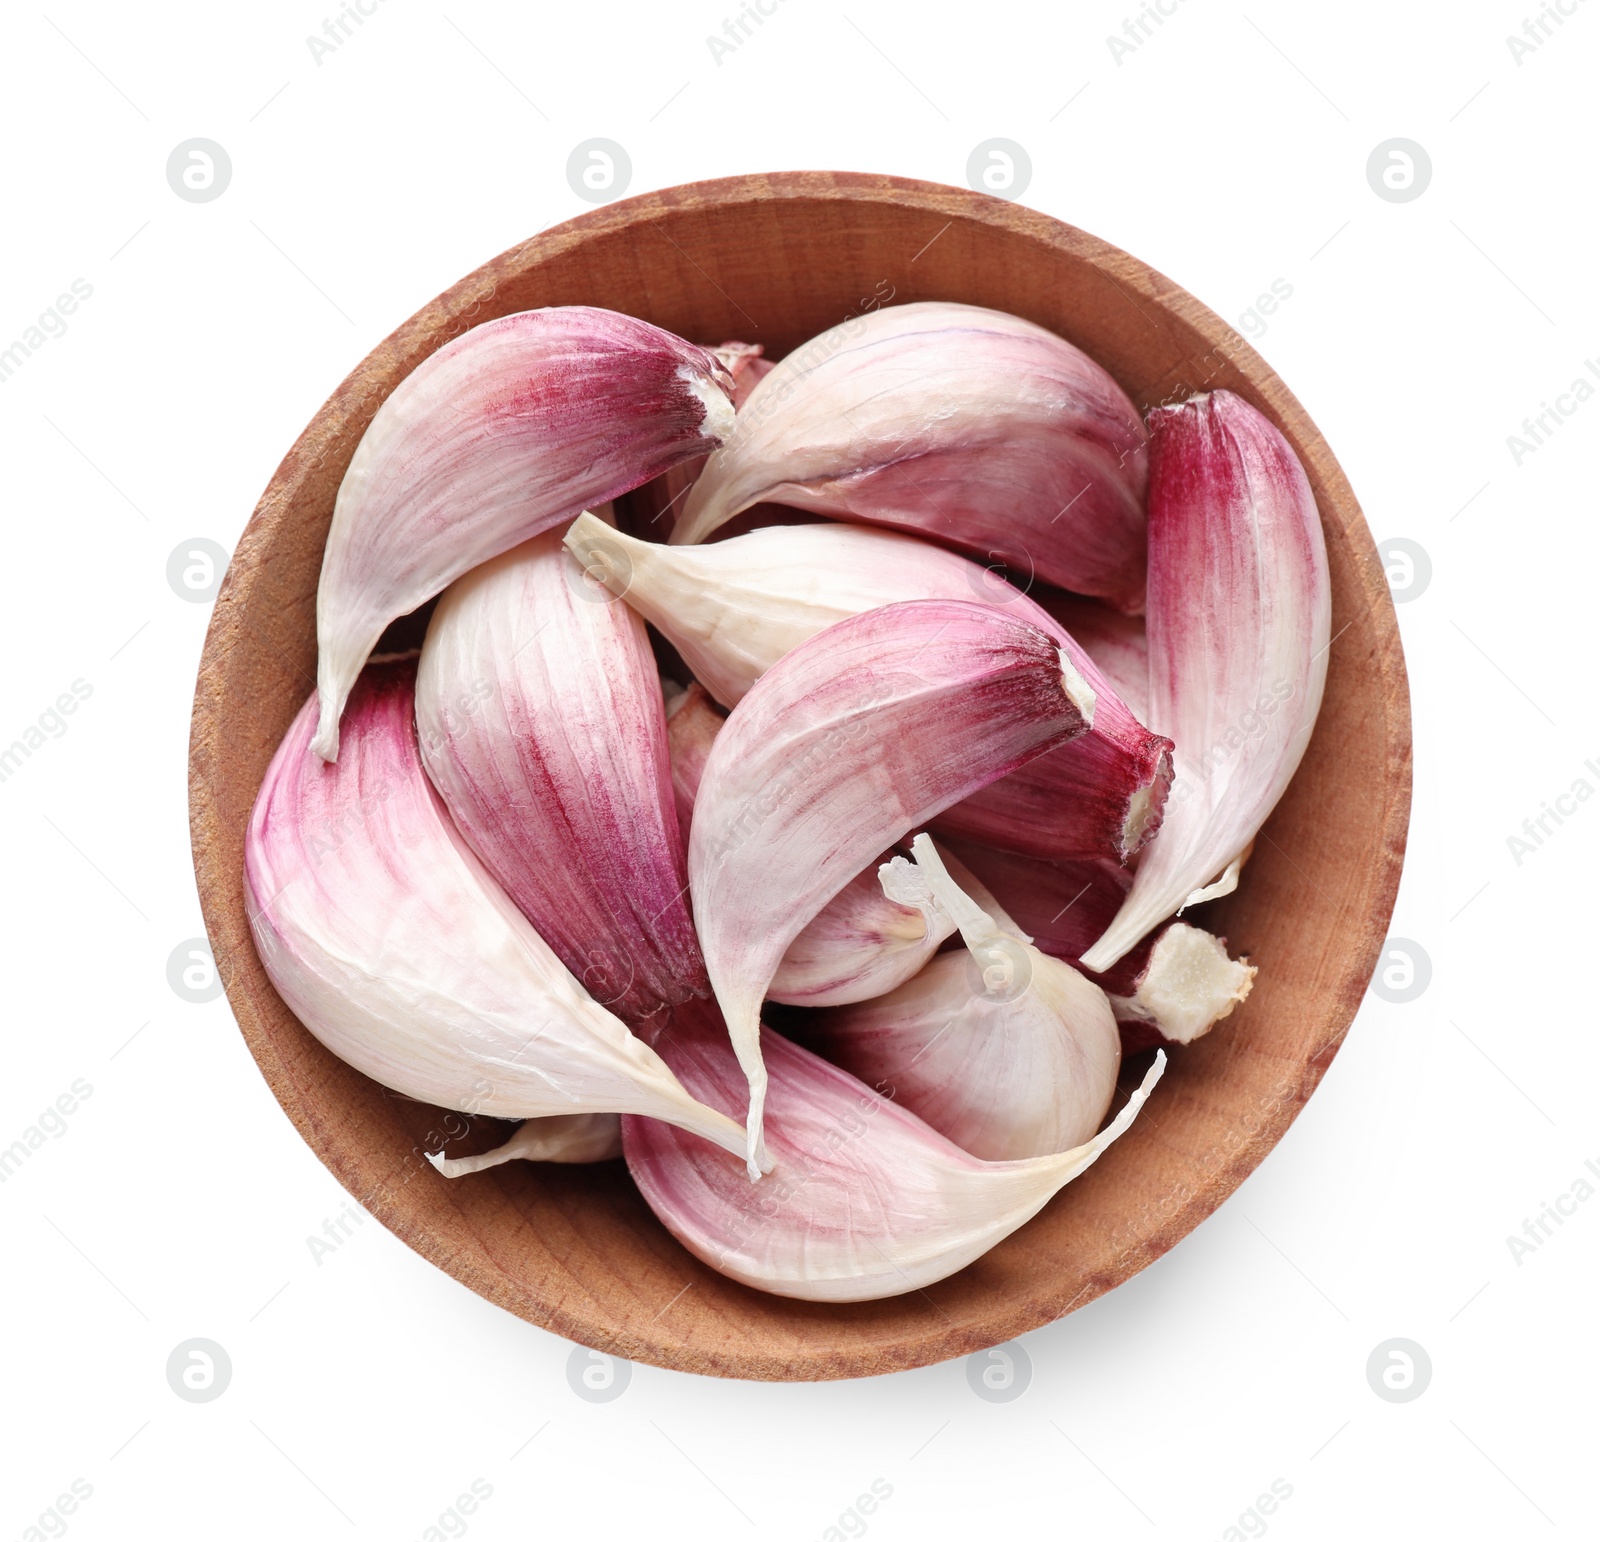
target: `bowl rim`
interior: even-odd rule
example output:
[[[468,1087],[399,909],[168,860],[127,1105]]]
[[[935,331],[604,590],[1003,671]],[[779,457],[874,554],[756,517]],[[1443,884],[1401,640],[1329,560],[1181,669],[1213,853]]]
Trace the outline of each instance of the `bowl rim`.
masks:
[[[371,350],[322,404],[275,471],[242,533],[215,603],[198,671],[190,739],[189,804],[196,881],[208,936],[237,1024],[263,1077],[303,1139],[346,1189],[410,1247],[480,1295],[528,1321],[581,1344],[629,1359],[703,1374],[767,1380],[848,1378],[919,1366],[1000,1344],[1064,1316],[1120,1284],[1177,1243],[1222,1203],[1276,1144],[1317,1086],[1350,1026],[1382,947],[1403,867],[1411,797],[1411,733],[1408,684],[1394,605],[1372,537],[1352,490],[1326,442],[1294,395],[1246,340],[1180,286],[1119,248],[1049,215],[981,193],[922,180],[857,172],[791,171],[712,179],[646,192],[580,214],[500,253],[426,303]],[[1353,548],[1357,599],[1372,627],[1384,712],[1385,794],[1368,925],[1344,971],[1342,992],[1327,1014],[1336,1031],[1299,1067],[1299,1094],[1274,1106],[1240,1154],[1122,1254],[1116,1267],[1096,1273],[1070,1303],[1045,1289],[992,1315],[984,1332],[937,1323],[888,1352],[876,1347],[826,1352],[791,1342],[764,1352],[617,1327],[587,1299],[534,1300],[486,1262],[449,1246],[390,1192],[367,1193],[341,1134],[315,1118],[257,1000],[261,967],[248,940],[240,875],[224,862],[223,820],[208,775],[226,733],[227,703],[217,678],[242,613],[241,595],[267,533],[294,508],[298,494],[352,418],[370,417],[389,389],[429,353],[467,327],[503,281],[582,245],[679,210],[818,199],[855,203],[887,202],[994,228],[1090,265],[1119,285],[1136,304],[1161,311],[1191,330],[1248,380],[1262,407],[1295,446],[1318,488],[1324,527],[1336,519]]]

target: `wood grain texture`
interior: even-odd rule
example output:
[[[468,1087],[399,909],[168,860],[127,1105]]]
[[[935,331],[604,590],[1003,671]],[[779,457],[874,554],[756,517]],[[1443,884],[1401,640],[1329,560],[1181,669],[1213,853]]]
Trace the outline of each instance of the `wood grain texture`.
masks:
[[[353,1196],[413,1248],[491,1302],[570,1339],[626,1358],[694,1372],[756,1379],[814,1379],[873,1375],[972,1353],[1047,1323],[1109,1290],[1164,1253],[1220,1205],[1275,1144],[1314,1090],[1342,1040],[1376,963],[1398,885],[1411,795],[1409,700],[1394,611],[1367,526],[1333,455],[1288,389],[1233,330],[1166,278],[1093,237],[1028,209],[957,189],[889,177],[819,172],[740,177],[653,193],[591,212],[485,264],[399,327],[344,381],[287,454],[242,536],[217,601],[200,669],[192,724],[190,802],[196,874],[210,940],[239,1025],[265,1078],[300,1133]],[[257,787],[281,736],[315,684],[315,589],[336,491],[359,438],[389,391],[430,352],[476,323],[530,307],[584,302],[635,314],[697,341],[756,340],[775,358],[892,288],[893,303],[944,298],[1011,310],[1063,334],[1105,364],[1142,408],[1206,387],[1229,387],[1277,423],[1305,464],[1324,523],[1332,573],[1334,642],[1322,716],[1301,770],[1262,835],[1238,893],[1205,909],[1208,923],[1261,967],[1253,997],[1212,1035],[1177,1053],[1149,1108],[1118,1145],[1029,1224],[957,1276],[904,1298],[847,1306],[807,1305],[742,1288],[691,1258],[652,1217],[619,1162],[579,1169],[518,1163],[452,1183],[437,1176],[419,1154],[433,1132],[452,1133],[451,1116],[393,1096],[332,1057],[275,994],[252,948],[242,885],[243,836]],[[505,1127],[491,1124],[451,1150],[484,1149]]]

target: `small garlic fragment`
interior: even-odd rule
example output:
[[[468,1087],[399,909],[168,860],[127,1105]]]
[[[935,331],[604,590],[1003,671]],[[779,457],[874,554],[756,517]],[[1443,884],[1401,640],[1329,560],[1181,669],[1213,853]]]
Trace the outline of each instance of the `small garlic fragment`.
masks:
[[[912,601],[868,611],[824,630],[780,659],[741,700],[714,741],[696,799],[688,864],[694,914],[710,978],[750,1085],[748,1124],[753,1164],[759,1155],[764,1082],[759,1037],[759,1008],[779,964],[799,932],[874,856],[956,800],[1087,729],[1079,704],[1086,688],[1051,636],[997,609],[966,601]]]
[[[1152,1027],[1156,1038],[1188,1044],[1231,1013],[1249,995],[1257,970],[1245,959],[1231,960],[1224,941],[1186,922],[1173,920],[1143,939],[1103,975],[1086,971],[1079,958],[1117,914],[1132,882],[1132,873],[1109,863],[1054,863],[960,841],[949,844],[1032,933],[1040,950],[1075,965],[1107,993],[1119,1023]],[[1124,1031],[1124,1053],[1152,1041],[1150,1035]]]
[[[1026,319],[974,306],[934,301],[887,307],[845,321],[791,352],[754,388],[724,446],[709,458],[671,538],[675,544],[699,543],[741,510],[766,500],[912,531],[1133,612],[1142,606],[1145,572],[1145,433],[1135,407],[1107,372],[1072,344]]]
[[[625,1117],[622,1142],[630,1171],[653,1212],[690,1252],[713,1268],[754,1288],[798,1299],[828,1302],[870,1301],[924,1288],[960,1270],[1028,1221],[1129,1128],[1166,1067],[1160,1051],[1141,1084],[1105,1129],[1074,1149],[1024,1160],[988,1162],[962,1150],[894,1100],[787,1039],[763,1029],[762,1048],[769,1071],[767,1135],[774,1166],[761,1187],[751,1187],[737,1162],[653,1119]],[[744,1090],[741,1071],[724,1034],[701,1003],[680,1008],[672,1028],[657,1039],[658,1049],[690,1090],[712,1106],[736,1110]]]
[[[1231,960],[1223,941],[1182,921],[1172,922],[1158,933],[1131,996],[1110,998],[1119,1021],[1151,1023],[1169,1042],[1188,1043],[1207,1032],[1249,995],[1257,970],[1246,960]]]
[[[451,1159],[440,1154],[428,1153],[428,1160],[443,1177],[454,1178],[482,1171],[515,1160],[584,1164],[615,1159],[622,1155],[620,1115],[605,1113],[548,1116],[524,1121],[503,1145],[481,1154]]]
[[[967,948],[935,957],[918,975],[885,996],[826,1013],[803,1034],[808,1045],[867,1084],[892,1090],[895,1100],[970,1154],[995,1161],[1043,1156],[1082,1144],[1094,1135],[1110,1106],[1122,1057],[1117,1023],[1105,994],[1074,968],[1023,942],[965,893],[945,868],[928,836],[921,834],[912,843],[913,856],[937,903],[958,925]]]
[[[297,715],[266,773],[246,833],[244,878],[249,917],[260,959],[283,1000],[316,1038],[354,1069],[409,1097],[462,1112],[508,1118],[591,1113],[650,1113],[745,1156],[744,1132],[723,1114],[691,1098],[655,1052],[587,994],[470,851],[423,771],[413,723],[415,661],[406,659],[368,665],[348,699],[344,754],[332,765],[308,753],[318,714],[315,697]]]
[[[326,543],[317,600],[319,724],[313,747],[324,760],[336,759],[344,698],[385,628],[475,566],[715,445],[733,428],[729,373],[713,355],[643,321],[600,308],[573,306],[520,312],[475,326],[418,364],[379,408],[344,473]]]
[[[1158,923],[1190,904],[1228,892],[1237,880],[1236,865],[1287,787],[1311,737],[1322,698],[1330,641],[1331,589],[1322,527],[1307,476],[1284,437],[1261,413],[1233,393],[1221,389],[1151,413],[1149,634],[1152,727],[1174,739],[1174,781],[1162,827],[1143,854],[1129,894],[1107,932],[1082,956],[1086,968],[1106,971]]]

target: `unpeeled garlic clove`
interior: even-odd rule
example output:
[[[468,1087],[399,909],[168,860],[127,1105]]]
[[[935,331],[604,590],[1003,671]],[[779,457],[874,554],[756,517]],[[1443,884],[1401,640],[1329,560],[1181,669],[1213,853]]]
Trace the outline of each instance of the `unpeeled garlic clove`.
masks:
[[[1019,939],[963,891],[946,869],[926,834],[912,842],[913,856],[936,901],[958,924],[966,948],[934,957],[920,973],[887,995],[825,1013],[804,1033],[807,1044],[864,1082],[881,1089],[959,1147],[985,1160],[1002,1161],[1043,1156],[1080,1145],[1094,1135],[1110,1106],[1122,1057],[1117,1023],[1105,994],[1078,971]]]
[[[622,1155],[620,1115],[606,1113],[547,1116],[524,1121],[504,1144],[487,1152],[460,1158],[447,1158],[440,1154],[428,1153],[428,1160],[443,1177],[458,1178],[515,1160],[584,1164],[615,1159]]]
[[[1106,971],[1159,922],[1190,904],[1228,892],[1237,876],[1236,865],[1287,787],[1310,738],[1322,698],[1330,639],[1331,590],[1321,523],[1306,474],[1283,436],[1262,414],[1229,391],[1219,390],[1153,412],[1148,633],[1151,668],[1151,725],[1175,740],[1174,781],[1163,826],[1144,853],[1128,896],[1104,935],[1082,956],[1087,968]]]
[[[472,570],[445,591],[431,619],[418,668],[415,704],[423,764],[469,846],[592,997],[631,1025],[710,988],[686,901],[686,872],[672,792],[661,684],[644,624],[635,613],[586,580],[562,545],[560,531],[549,531]]]
[[[1257,970],[1245,959],[1230,959],[1225,941],[1185,922],[1173,921],[1143,939],[1102,975],[1083,970],[1107,994],[1119,1023],[1124,1024],[1124,1053],[1161,1039],[1188,1044],[1226,1017],[1249,995]],[[1109,863],[1054,863],[962,841],[949,845],[982,878],[1043,952],[1083,968],[1080,957],[1118,913],[1133,879],[1129,871]],[[1154,1036],[1135,1032],[1129,1025],[1148,1025]]]
[[[791,1005],[824,1006],[864,1000],[890,991],[915,974],[954,930],[954,922],[940,909],[910,863],[892,853],[885,853],[882,866],[875,862],[851,879],[793,939],[766,990],[768,999]],[[668,705],[668,737],[680,829],[691,829],[694,801],[712,744],[725,719],[716,711],[703,687],[695,683]],[[972,891],[977,882],[962,868],[957,877]]]
[[[1049,635],[992,607],[965,601],[913,601],[872,610],[828,628],[780,659],[743,698],[715,739],[696,798],[688,861],[693,908],[712,984],[750,1084],[749,1129],[753,1165],[759,1154],[764,1075],[758,1038],[760,1005],[777,967],[798,933],[871,858],[955,800],[1087,729],[1095,710],[1093,694]]]
[[[804,1300],[838,1302],[873,1300],[923,1288],[962,1269],[1038,1213],[1064,1186],[1088,1168],[1132,1123],[1166,1067],[1163,1053],[1107,1128],[1076,1149],[1026,1160],[987,1162],[961,1149],[896,1102],[787,1039],[763,1030],[762,1043],[770,1074],[768,1136],[774,1167],[762,1186],[751,1187],[738,1163],[650,1119],[624,1118],[622,1139],[629,1169],[654,1213],[690,1252],[716,1270],[757,1289]],[[662,1054],[697,1097],[725,1110],[737,1109],[744,1090],[741,1070],[719,1026],[691,1003],[658,1041]]]
[[[744,1158],[746,1146],[740,1126],[689,1095],[656,1053],[589,997],[469,849],[422,769],[413,723],[415,662],[407,659],[370,664],[351,693],[345,723],[345,753],[332,765],[308,753],[318,714],[315,697],[297,715],[266,773],[246,833],[244,874],[248,913],[259,956],[278,993],[313,1035],[354,1069],[411,1098],[464,1112],[511,1119],[586,1113],[641,1113],[672,1121]]]
[[[973,306],[936,301],[882,308],[834,327],[789,354],[755,387],[724,447],[712,455],[686,499],[672,542],[699,543],[738,512],[764,500],[910,530],[1134,612],[1142,607],[1145,577],[1145,431],[1134,406],[1105,370],[1067,341],[1022,318]]]
[[[733,426],[729,373],[712,354],[648,323],[607,310],[578,306],[520,312],[474,327],[424,360],[395,388],[368,426],[341,483],[324,554],[317,601],[319,724],[313,747],[326,761],[336,759],[344,698],[384,629],[472,568],[521,542],[716,446]]]
[[[938,829],[1054,858],[1132,857],[1159,825],[1170,769],[1170,742],[1141,724],[1070,632],[1000,575],[949,551],[894,532],[828,523],[766,528],[701,546],[664,546],[632,539],[585,515],[567,532],[567,545],[586,569],[658,628],[715,698],[731,708],[778,659],[832,623],[881,605],[915,599],[981,600],[1054,636],[1097,697],[1092,729],[949,810]]]

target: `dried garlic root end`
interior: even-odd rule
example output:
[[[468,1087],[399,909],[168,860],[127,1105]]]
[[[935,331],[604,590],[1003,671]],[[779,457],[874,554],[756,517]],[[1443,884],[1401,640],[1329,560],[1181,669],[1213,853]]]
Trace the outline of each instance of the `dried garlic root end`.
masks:
[[[1221,939],[1179,921],[1168,927],[1153,946],[1148,966],[1133,997],[1110,997],[1118,1020],[1152,1023],[1168,1041],[1187,1044],[1206,1033],[1215,1023],[1227,1017],[1249,994],[1258,970],[1245,959],[1231,960]]]
[[[705,407],[705,415],[699,430],[702,435],[721,441],[727,440],[732,434],[735,423],[735,406],[722,388],[704,374],[683,364],[677,371],[678,378],[686,384],[689,390]]]

